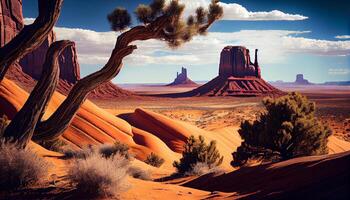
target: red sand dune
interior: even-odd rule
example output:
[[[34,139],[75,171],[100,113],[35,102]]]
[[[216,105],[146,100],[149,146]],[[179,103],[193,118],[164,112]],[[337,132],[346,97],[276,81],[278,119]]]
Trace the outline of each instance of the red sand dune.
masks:
[[[90,144],[113,143],[118,140],[130,146],[137,159],[143,160],[153,151],[166,160],[163,168],[172,169],[172,162],[180,158],[180,154],[187,139],[190,135],[198,136],[203,135],[208,143],[211,140],[216,140],[218,149],[224,157],[223,168],[231,170],[230,163],[232,159],[231,153],[239,146],[241,140],[237,132],[238,127],[230,127],[220,130],[214,132],[206,131],[180,121],[174,120],[154,112],[142,109],[136,109],[134,113],[129,114],[126,121],[98,107],[90,101],[88,99],[81,107],[69,128],[65,132],[62,137],[66,142],[77,148],[81,148]],[[4,79],[0,86],[0,115],[5,114],[11,119],[22,106],[28,97],[28,93],[23,90],[10,80]],[[330,152],[335,153],[350,150],[350,143],[331,137],[329,142]],[[43,118],[48,118],[56,109],[61,103],[65,97],[56,91],[50,102],[46,112]]]
[[[350,172],[349,168],[350,164],[350,151],[342,153],[322,156],[301,157],[278,163],[244,168],[229,173],[214,177],[211,175],[205,175],[189,182],[185,183],[183,186],[209,191],[220,191],[233,193],[232,199],[350,199]]]
[[[174,160],[179,158],[178,154],[172,151],[160,140],[155,137],[150,133],[132,127],[129,123],[122,119],[114,116],[105,110],[99,108],[94,104],[88,100],[87,100],[79,110],[71,125],[65,132],[62,137],[66,142],[78,148],[80,148],[92,144],[113,143],[118,140],[129,145],[137,158],[142,160],[152,152],[156,152],[166,160],[165,167],[171,167],[171,164]],[[11,81],[4,79],[0,86],[0,111],[7,115],[11,119],[22,106],[28,97],[28,93],[26,92]],[[64,99],[65,97],[56,91],[43,118],[48,118],[56,109]],[[142,139],[143,137],[147,139]]]

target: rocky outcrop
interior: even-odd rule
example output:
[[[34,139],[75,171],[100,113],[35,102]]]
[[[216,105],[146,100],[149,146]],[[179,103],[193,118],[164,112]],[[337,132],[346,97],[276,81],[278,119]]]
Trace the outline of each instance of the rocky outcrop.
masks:
[[[258,62],[257,54],[258,50],[255,50],[255,60],[253,64],[250,59],[249,50],[242,46],[227,46],[222,50],[220,59],[219,74],[217,77],[205,84],[191,91],[185,93],[177,94],[176,96],[184,97],[193,96],[247,96],[276,95],[285,94],[271,85],[261,78],[261,71]]]
[[[0,47],[4,46],[7,43],[12,40],[13,36],[14,38],[18,32],[22,29],[24,25],[23,23],[22,6],[22,0],[0,0]]]
[[[180,75],[177,71],[177,76],[173,82],[167,85],[168,86],[196,86],[197,84],[188,78],[187,73],[187,69],[183,67],[182,68]]]
[[[24,72],[32,77],[37,80],[40,78],[47,50],[52,43],[56,41],[56,37],[54,32],[52,31],[44,42],[39,48],[32,52],[28,54],[20,60],[20,64]],[[72,84],[76,83],[76,81],[80,79],[80,67],[77,59],[76,48],[74,44],[73,46],[66,48],[62,53],[59,58],[60,74],[60,79]]]
[[[296,79],[294,83],[300,85],[306,85],[310,84],[308,80],[304,79],[304,78],[303,74],[297,74],[296,77]]]
[[[13,80],[24,88],[28,90],[35,85],[36,80],[40,78],[46,53],[51,44],[56,41],[56,34],[52,31],[40,47],[23,57],[19,62],[12,66],[6,75],[7,78]],[[10,41],[24,27],[22,11],[22,0],[0,0],[0,46],[3,46]],[[74,45],[64,50],[59,58],[60,74],[60,80],[57,89],[60,92],[67,95],[73,85],[80,79],[80,66],[78,62],[76,47]],[[115,85],[111,82],[103,84],[89,94],[89,98],[113,98],[122,96],[123,97],[133,95],[132,93],[124,90]]]
[[[260,69],[258,62],[257,55],[258,50],[256,48],[255,53],[255,62],[253,63],[251,62],[250,57],[249,50],[244,47],[240,46],[227,46],[222,50],[221,54],[219,70],[219,76],[223,76],[227,77],[231,76],[238,77],[249,77],[247,76],[261,78]]]

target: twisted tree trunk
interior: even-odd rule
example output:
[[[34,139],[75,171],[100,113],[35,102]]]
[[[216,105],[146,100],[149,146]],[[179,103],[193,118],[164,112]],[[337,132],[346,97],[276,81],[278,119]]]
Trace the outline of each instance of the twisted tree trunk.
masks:
[[[32,137],[37,123],[41,118],[46,108],[48,103],[52,96],[55,90],[58,83],[59,75],[59,63],[58,58],[62,51],[67,47],[73,45],[73,43],[69,41],[59,41],[52,44],[48,50],[40,79],[34,88],[25,104],[21,109],[15,116],[7,127],[3,135],[6,140],[12,140],[17,142],[24,147],[30,141]]]
[[[60,14],[61,7],[63,0],[38,0],[39,10],[39,14],[37,18],[33,24],[25,26],[20,32],[19,34],[14,37],[11,41],[4,46],[0,48],[0,82],[2,81],[9,67],[16,61],[24,56],[28,53],[34,50],[40,46],[47,37],[50,32],[55,24]]]
[[[106,65],[100,70],[78,81],[73,87],[67,97],[55,112],[48,120],[38,123],[32,138],[35,141],[48,140],[52,140],[60,136],[68,127],[79,108],[84,102],[87,96],[90,92],[101,84],[109,81],[119,74],[119,72],[122,67],[122,60],[133,52],[137,47],[134,45],[128,45],[131,43],[138,40],[146,40],[163,37],[162,32],[165,27],[170,21],[169,17],[160,17],[159,19],[146,26],[137,26],[122,34],[118,38],[114,49]]]

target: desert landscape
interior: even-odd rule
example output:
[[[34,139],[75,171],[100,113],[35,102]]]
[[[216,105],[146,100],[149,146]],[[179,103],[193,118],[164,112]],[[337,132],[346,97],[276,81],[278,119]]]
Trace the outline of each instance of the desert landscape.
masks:
[[[107,61],[103,67],[87,76],[80,74],[86,69],[79,61],[79,45],[82,37],[74,41],[56,39],[66,34],[55,25],[65,8],[62,0],[38,0],[38,17],[29,24],[25,24],[24,12],[25,4],[20,0],[0,1],[0,160],[0,199],[160,199],[346,199],[350,199],[350,86],[345,84],[314,84],[304,78],[303,74],[296,74],[296,82],[266,81],[258,52],[234,42],[221,46],[216,58],[218,65],[213,65],[217,74],[208,81],[195,82],[186,67],[179,68],[174,81],[154,84],[138,83],[116,84],[112,81],[128,63],[124,58],[134,53],[142,41],[157,40],[172,48],[190,43],[196,36],[205,38],[214,23],[220,23],[232,2],[208,1],[208,9],[195,4],[194,15],[187,16],[185,6],[193,5],[174,0],[156,0],[148,2],[133,2],[139,4],[134,13],[139,23],[135,26],[127,9],[116,7],[107,17],[110,28],[118,34]],[[344,52],[350,53],[350,46],[346,46]]]

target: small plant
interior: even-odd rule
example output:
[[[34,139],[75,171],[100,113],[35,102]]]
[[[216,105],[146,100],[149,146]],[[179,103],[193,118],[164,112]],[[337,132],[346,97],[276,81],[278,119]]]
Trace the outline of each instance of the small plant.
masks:
[[[38,156],[29,149],[20,148],[14,143],[9,143],[1,141],[0,144],[0,190],[6,190],[23,188],[29,186],[31,186],[45,179],[47,175],[49,164],[42,158]]]
[[[118,141],[112,145],[108,144],[102,145],[99,149],[99,153],[105,157],[107,158],[112,156],[116,154],[119,154],[123,156],[127,159],[131,158],[131,156],[129,152],[129,146]]]
[[[69,158],[81,159],[85,159],[90,156],[96,151],[95,148],[94,149],[91,145],[89,146],[84,148],[80,150],[74,150],[68,149],[64,150],[64,153],[65,157],[71,159]]]
[[[9,121],[6,115],[2,115],[4,116],[0,117],[0,137],[1,139],[2,135],[4,132],[6,128],[9,123]]]
[[[160,157],[156,154],[152,152],[150,155],[148,155],[145,161],[145,163],[146,163],[152,166],[157,167],[159,168],[164,162],[165,160],[164,159]]]
[[[190,136],[187,141],[187,142],[184,147],[184,150],[182,154],[182,159],[181,157],[180,161],[174,161],[173,166],[177,168],[178,173],[183,174],[192,171],[194,166],[198,163],[205,163],[208,167],[210,169],[215,167],[221,165],[223,161],[223,157],[220,154],[216,147],[216,141],[211,141],[209,145],[206,144],[203,136],[199,136],[198,140],[194,136]]]
[[[132,166],[130,166],[127,172],[128,174],[134,178],[144,180],[151,180],[151,176],[150,172],[148,172],[138,167]]]
[[[58,152],[65,153],[65,149],[64,151],[65,146],[67,146],[67,144],[62,140],[58,138],[57,139],[49,141],[41,141],[37,143],[48,150]]]
[[[122,192],[128,189],[128,183],[126,179],[127,175],[127,171],[129,167],[129,161],[122,155],[116,154],[108,158],[105,157],[97,153],[93,153],[88,157],[84,159],[76,159],[70,167],[68,172],[68,176],[72,182],[76,185],[77,190],[87,195],[92,196],[118,196]]]
[[[193,166],[191,171],[185,173],[185,175],[190,176],[199,176],[210,173],[218,174],[220,173],[224,173],[224,171],[218,167],[209,168],[209,166],[205,163],[199,162],[194,165]]]
[[[308,101],[306,97],[295,92],[275,99],[269,98],[264,99],[262,104],[266,107],[266,112],[261,114],[259,118],[253,122],[245,121],[241,123],[239,133],[243,140],[241,146],[237,148],[237,151],[233,153],[233,160],[230,164],[235,167],[245,165],[251,159],[255,159],[265,161],[279,161],[302,156],[326,154],[328,150],[327,146],[328,138],[331,134],[331,130],[320,122],[314,115],[315,111],[315,104]]]

